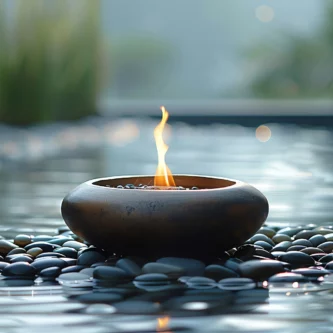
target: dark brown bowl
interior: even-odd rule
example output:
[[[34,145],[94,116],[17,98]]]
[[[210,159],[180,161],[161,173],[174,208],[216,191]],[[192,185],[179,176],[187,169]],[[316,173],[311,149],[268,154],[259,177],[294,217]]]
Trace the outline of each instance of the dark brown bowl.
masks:
[[[266,219],[268,214],[268,202],[264,195],[257,189],[243,182],[221,178],[189,175],[174,175],[177,186],[189,187],[196,186],[203,190],[157,190],[123,189],[112,188],[112,186],[131,184],[152,184],[154,176],[134,176],[97,179],[86,182],[76,188],[64,198],[62,205],[62,215],[69,228],[76,234],[90,243],[113,252],[126,255],[186,256],[191,257],[217,256],[225,250],[241,245],[259,229]]]

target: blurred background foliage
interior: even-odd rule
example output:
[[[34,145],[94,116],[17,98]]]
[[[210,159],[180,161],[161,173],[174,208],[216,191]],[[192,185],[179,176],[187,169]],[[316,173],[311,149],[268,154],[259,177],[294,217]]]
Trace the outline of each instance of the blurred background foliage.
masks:
[[[276,99],[303,98],[333,98],[333,22],[333,3],[329,2],[325,7],[323,20],[317,29],[314,29],[313,34],[309,36],[305,36],[293,34],[288,31],[284,31],[283,39],[275,40],[273,39],[271,43],[260,43],[250,48],[249,52],[244,53],[251,69],[253,78],[249,85],[251,96],[258,98],[272,98]]]
[[[102,86],[105,69],[102,64],[105,59],[106,46],[102,39],[100,29],[100,14],[99,1],[83,0],[78,1],[68,0],[47,1],[43,0],[13,0],[9,4],[4,1],[0,2],[0,121],[18,125],[25,125],[31,123],[64,120],[71,120],[95,113],[98,95]]]

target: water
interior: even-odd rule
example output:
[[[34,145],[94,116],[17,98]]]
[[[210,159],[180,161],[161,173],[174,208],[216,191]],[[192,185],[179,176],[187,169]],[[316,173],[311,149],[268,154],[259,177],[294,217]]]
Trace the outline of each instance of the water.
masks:
[[[10,239],[17,233],[54,234],[56,228],[64,224],[60,212],[61,200],[72,188],[89,179],[114,175],[151,174],[155,172],[157,157],[152,134],[156,121],[130,119],[117,121],[101,120],[86,124],[71,125],[72,137],[66,125],[46,131],[40,130],[28,131],[15,136],[8,134],[3,139],[5,149],[0,150],[0,234]],[[292,125],[270,124],[271,136],[267,142],[260,142],[255,135],[255,129],[232,125],[190,126],[179,122],[167,128],[166,139],[170,147],[167,156],[167,161],[173,173],[204,174],[243,180],[259,188],[267,197],[270,203],[270,211],[267,224],[282,226],[314,223],[318,225],[331,224],[333,215],[333,172],[331,166],[333,146],[333,132],[324,128],[303,128]],[[331,332],[332,283],[329,281],[320,285],[309,284],[297,286],[271,287],[268,300],[255,297],[238,297],[236,308],[224,310],[222,315],[214,313],[210,315],[171,317],[164,331],[215,332],[247,331],[252,332]],[[67,299],[61,287],[45,286],[41,287],[0,288],[0,332],[27,332],[27,326],[32,332],[46,331],[65,331],[71,326],[81,332],[155,332],[158,328],[157,318],[153,316],[132,316],[112,314],[112,305],[101,308],[84,305]],[[194,309],[205,309],[206,304],[195,304]],[[34,136],[30,147],[25,138]]]

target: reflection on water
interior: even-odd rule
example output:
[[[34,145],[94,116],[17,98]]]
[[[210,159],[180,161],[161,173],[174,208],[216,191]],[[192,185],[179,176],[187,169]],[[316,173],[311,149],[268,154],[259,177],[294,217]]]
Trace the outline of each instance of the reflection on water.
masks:
[[[322,129],[313,129],[274,124],[268,125],[258,138],[258,129],[227,125],[193,126],[177,123],[168,128],[170,135],[166,140],[170,147],[166,157],[167,162],[174,173],[204,174],[233,178],[248,182],[259,188],[268,197],[270,205],[269,225],[324,224],[332,222],[333,210],[332,132]],[[61,200],[69,190],[89,179],[108,176],[131,174],[154,174],[157,162],[157,156],[153,133],[156,122],[131,120],[112,123],[102,122],[73,129],[75,135],[66,129],[51,140],[46,134],[36,135],[26,143],[29,147],[28,153],[22,139],[7,143],[2,150],[3,157],[6,152],[15,151],[17,163],[6,162],[0,174],[0,235],[11,238],[16,233],[53,234],[55,229],[63,224],[60,212]],[[66,326],[74,327],[81,332],[154,332],[158,331],[173,332],[224,332],[237,331],[260,332],[326,332],[331,331],[332,283],[329,279],[323,284],[269,286],[269,298],[260,294],[244,294],[235,300],[233,312],[229,306],[222,315],[215,315],[211,304],[203,302],[187,304],[183,310],[196,315],[162,317],[144,316],[110,315],[115,311],[111,305],[100,307],[92,305],[83,305],[73,300],[68,302],[61,287],[48,287],[4,288],[0,289],[0,327],[10,332],[26,332],[27,324],[35,332],[53,332],[66,331]],[[22,156],[27,153],[35,155],[28,163]],[[34,149],[29,146],[32,142],[38,142]],[[201,310],[205,316],[198,316]]]

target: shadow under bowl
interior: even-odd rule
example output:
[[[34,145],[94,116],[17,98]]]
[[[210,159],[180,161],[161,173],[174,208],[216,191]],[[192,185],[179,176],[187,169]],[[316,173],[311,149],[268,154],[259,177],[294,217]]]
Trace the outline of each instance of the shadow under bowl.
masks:
[[[113,252],[125,255],[150,256],[171,256],[202,257],[219,256],[224,251],[243,244],[249,238],[259,229],[266,219],[268,214],[268,203],[266,198],[259,190],[248,184],[239,181],[213,177],[186,175],[174,175],[176,185],[188,188],[196,185],[200,190],[164,190],[120,189],[114,187],[130,183],[136,185],[140,184],[153,185],[154,176],[139,176],[115,177],[91,180],[80,185],[71,192],[64,198],[61,209],[63,217],[66,223],[73,232],[91,244]]]

